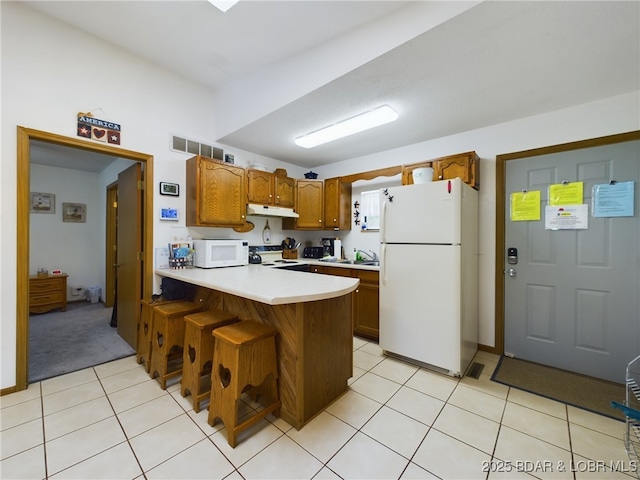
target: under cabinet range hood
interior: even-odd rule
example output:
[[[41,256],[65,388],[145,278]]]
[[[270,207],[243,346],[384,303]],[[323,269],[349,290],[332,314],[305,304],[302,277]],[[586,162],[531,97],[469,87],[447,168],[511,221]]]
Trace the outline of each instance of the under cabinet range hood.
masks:
[[[294,218],[298,218],[299,216],[293,209],[274,206],[263,205],[257,204],[247,204],[247,215],[281,217]]]

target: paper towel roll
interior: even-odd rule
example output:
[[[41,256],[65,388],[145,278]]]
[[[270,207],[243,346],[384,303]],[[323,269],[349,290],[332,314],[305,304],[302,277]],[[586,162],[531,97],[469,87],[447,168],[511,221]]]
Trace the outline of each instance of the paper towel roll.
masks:
[[[335,238],[334,243],[334,256],[338,258],[338,259],[342,259],[343,258],[342,251],[342,245],[341,240]]]

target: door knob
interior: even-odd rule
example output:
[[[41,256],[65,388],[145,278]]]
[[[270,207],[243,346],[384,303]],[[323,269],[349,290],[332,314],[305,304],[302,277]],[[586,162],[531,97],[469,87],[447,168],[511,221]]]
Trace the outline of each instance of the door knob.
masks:
[[[513,268],[509,268],[508,273],[510,277],[516,277],[516,270]]]

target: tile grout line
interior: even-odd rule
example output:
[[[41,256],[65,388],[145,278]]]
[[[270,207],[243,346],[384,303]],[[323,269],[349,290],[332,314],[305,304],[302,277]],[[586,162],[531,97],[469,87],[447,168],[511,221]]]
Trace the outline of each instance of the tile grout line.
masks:
[[[108,402],[113,412],[114,416],[120,427],[125,438],[125,440],[135,459],[145,480],[147,479],[146,473],[143,468],[137,455],[124,428],[108,394],[102,382],[102,380],[95,369],[95,367],[92,367],[97,378]],[[113,448],[115,445],[109,448]]]

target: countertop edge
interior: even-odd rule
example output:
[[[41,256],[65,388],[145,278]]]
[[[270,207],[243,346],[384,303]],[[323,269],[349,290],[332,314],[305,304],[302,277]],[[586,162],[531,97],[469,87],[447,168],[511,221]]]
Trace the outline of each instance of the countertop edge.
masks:
[[[273,281],[266,287],[258,282],[251,283],[251,270],[235,270],[239,268],[252,268],[249,266],[243,267],[229,267],[221,269],[157,269],[154,273],[160,276],[172,278],[203,287],[271,305],[277,305],[309,302],[334,298],[349,294],[356,290],[360,282],[358,278],[342,277],[332,277],[328,285],[326,278],[303,272],[281,271],[277,269],[253,270],[253,276],[264,280],[265,276],[272,275]],[[298,275],[304,275],[308,282],[297,282],[298,287],[302,284],[306,285],[306,288],[298,288],[299,294],[289,294],[277,292],[273,285],[279,280],[276,276],[281,274],[294,277]],[[207,275],[208,271],[217,275],[218,271],[227,273],[225,281],[216,280],[214,275]],[[233,278],[233,275],[243,272],[242,278]],[[314,288],[314,284],[325,284]],[[213,277],[207,280],[206,276]]]

